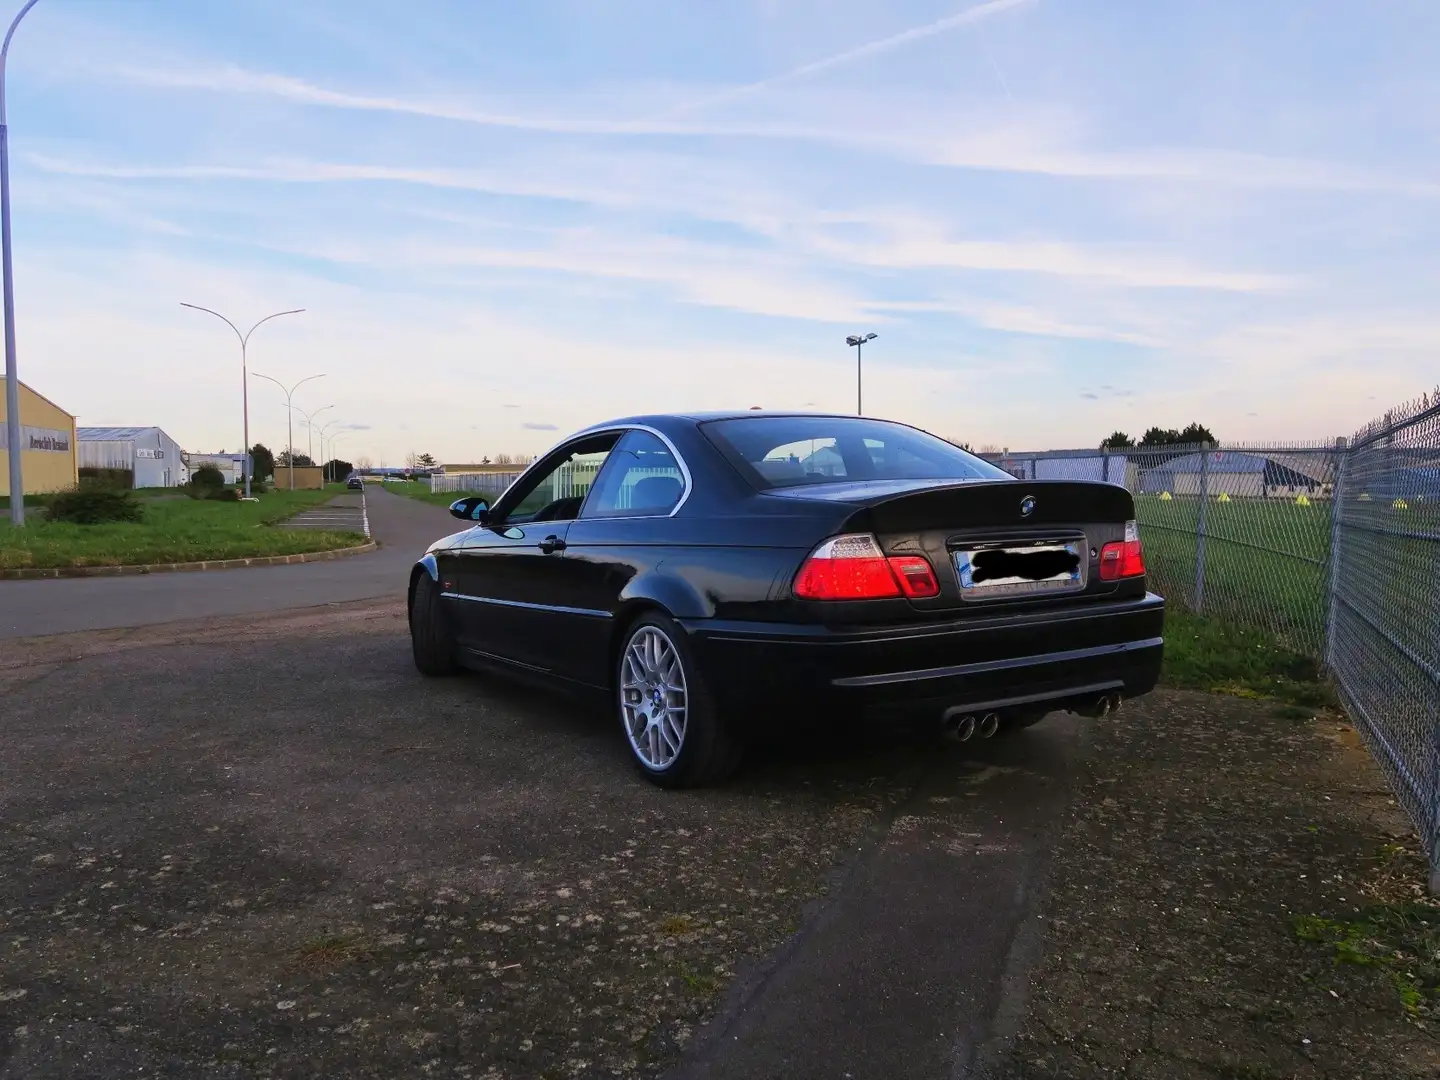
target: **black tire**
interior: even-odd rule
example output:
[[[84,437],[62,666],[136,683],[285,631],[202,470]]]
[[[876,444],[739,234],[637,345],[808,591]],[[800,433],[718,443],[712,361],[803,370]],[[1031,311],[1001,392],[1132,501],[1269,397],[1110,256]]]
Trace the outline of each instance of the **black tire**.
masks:
[[[422,572],[416,582],[410,607],[409,618],[414,662],[420,672],[428,676],[446,676],[459,671],[454,634],[442,605],[439,585],[426,573]]]
[[[743,743],[726,722],[696,660],[685,633],[673,620],[658,612],[647,612],[635,620],[625,631],[616,660],[615,705],[626,746],[636,767],[646,779],[664,788],[691,788],[718,784],[732,775],[739,766],[743,753]],[[671,762],[660,768],[654,767],[642,757],[630,735],[624,698],[627,653],[635,639],[647,628],[658,630],[670,643],[678,657],[686,688],[686,724],[679,751]]]

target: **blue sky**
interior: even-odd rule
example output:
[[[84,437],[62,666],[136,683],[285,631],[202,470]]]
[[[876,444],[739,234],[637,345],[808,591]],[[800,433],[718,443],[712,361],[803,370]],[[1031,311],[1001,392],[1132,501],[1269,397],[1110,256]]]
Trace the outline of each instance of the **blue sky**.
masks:
[[[1440,370],[1440,4],[1145,0],[787,0],[477,3],[464,0],[40,0],[12,45],[8,86],[21,377],[91,423],[159,424],[196,451],[239,444],[238,350],[224,325],[178,306],[203,303],[245,324],[284,307],[308,312],[265,325],[251,341],[251,367],[288,383],[323,370],[295,399],[353,429],[336,449],[396,465],[412,450],[451,460],[544,448],[566,430],[609,416],[679,407],[854,408],[853,331],[879,334],[866,351],[866,409],[978,444],[1034,448],[1093,444],[1112,430],[1203,421],[1225,439],[1328,438],[1432,387]],[[278,389],[252,384],[252,437],[283,446],[285,416]]]

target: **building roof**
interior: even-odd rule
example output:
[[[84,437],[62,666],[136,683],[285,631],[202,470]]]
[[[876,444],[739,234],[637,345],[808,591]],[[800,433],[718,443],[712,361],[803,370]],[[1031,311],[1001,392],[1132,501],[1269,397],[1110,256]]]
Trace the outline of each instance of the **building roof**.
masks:
[[[77,428],[77,438],[81,441],[126,441],[142,436],[150,432],[160,430],[156,426],[136,427],[104,426],[85,426]]]
[[[37,391],[30,385],[21,380],[18,385],[27,390],[32,394],[60,412],[74,420],[76,414],[72,414],[52,400]],[[3,386],[6,381],[4,374],[0,372],[0,386]]]

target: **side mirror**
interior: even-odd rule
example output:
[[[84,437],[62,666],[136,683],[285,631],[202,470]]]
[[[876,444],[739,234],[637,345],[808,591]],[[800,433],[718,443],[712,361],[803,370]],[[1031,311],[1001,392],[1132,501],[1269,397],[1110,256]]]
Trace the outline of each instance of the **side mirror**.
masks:
[[[488,512],[488,504],[484,498],[472,496],[460,499],[452,503],[449,508],[451,515],[462,520],[474,522],[483,522]]]

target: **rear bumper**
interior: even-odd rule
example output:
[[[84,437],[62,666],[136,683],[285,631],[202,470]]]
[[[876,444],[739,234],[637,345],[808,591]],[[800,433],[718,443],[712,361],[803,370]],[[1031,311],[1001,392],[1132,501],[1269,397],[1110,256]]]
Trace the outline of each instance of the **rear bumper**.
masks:
[[[1115,603],[1091,604],[1055,612],[970,617],[941,624],[894,627],[837,627],[690,620],[684,623],[710,686],[729,709],[750,710],[780,702],[811,707],[1025,709],[1048,710],[1088,702],[1104,693],[1135,697],[1151,691],[1158,680],[1163,652],[1164,600],[1149,593],[1143,598]]]

